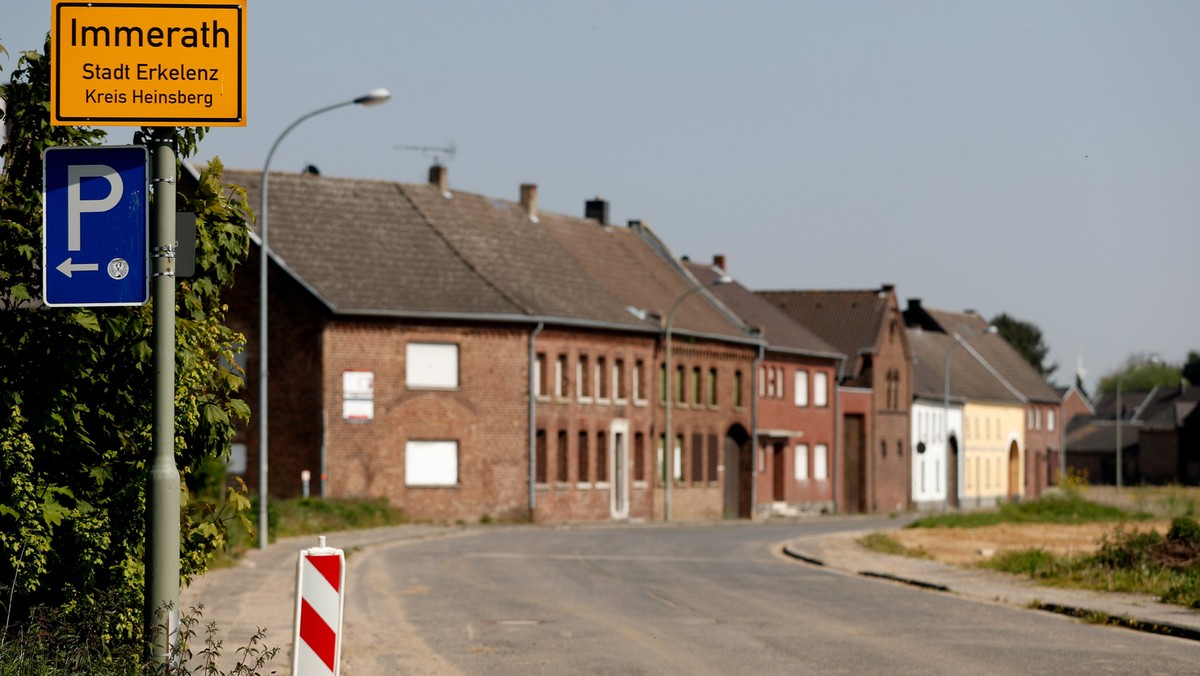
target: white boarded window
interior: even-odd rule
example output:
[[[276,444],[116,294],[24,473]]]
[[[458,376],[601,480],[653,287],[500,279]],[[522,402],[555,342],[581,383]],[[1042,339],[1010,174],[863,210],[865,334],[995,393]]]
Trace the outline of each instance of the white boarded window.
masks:
[[[814,405],[818,407],[824,407],[828,406],[828,374],[822,371],[818,371],[814,374],[813,391],[813,395]]]
[[[805,481],[809,479],[809,449],[807,444],[798,444],[795,449],[794,478],[798,481]]]
[[[406,347],[406,383],[407,387],[426,388],[457,388],[459,384],[458,363],[458,344],[422,343],[408,343]]]
[[[814,448],[813,463],[813,478],[817,480],[824,480],[828,479],[828,446],[825,444],[816,444]]]
[[[795,373],[794,384],[794,402],[797,407],[807,407],[809,404],[809,392],[808,371],[799,368]]]
[[[405,485],[410,486],[456,486],[458,482],[458,445],[456,441],[410,441],[406,443],[405,456]]]
[[[1047,424],[1047,428],[1050,432],[1055,430],[1056,420],[1055,411],[1052,409],[1048,409],[1046,416]]]

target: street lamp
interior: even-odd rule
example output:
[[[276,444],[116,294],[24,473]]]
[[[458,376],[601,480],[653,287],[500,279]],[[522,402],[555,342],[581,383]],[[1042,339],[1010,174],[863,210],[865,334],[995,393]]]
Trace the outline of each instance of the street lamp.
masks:
[[[274,141],[265,160],[261,176],[259,221],[260,225],[260,304],[259,343],[260,351],[259,374],[259,497],[259,547],[265,549],[268,544],[267,512],[268,492],[268,315],[267,309],[269,248],[268,239],[268,199],[269,169],[273,157],[279,145],[288,134],[301,123],[315,116],[343,107],[354,105],[372,106],[384,103],[391,97],[387,89],[377,88],[362,96],[314,110],[296,119]]]
[[[943,452],[949,465],[949,435],[950,431],[949,414],[949,397],[951,377],[951,359],[955,349],[960,346],[966,346],[966,342],[981,335],[998,333],[998,328],[994,325],[989,325],[981,331],[962,336],[957,333],[951,334],[956,341],[947,348],[944,362],[943,417],[944,432],[943,437]],[[947,484],[943,493],[942,511],[946,512],[948,508],[948,498],[950,489],[957,491],[957,484],[961,476],[961,468],[956,457],[956,470],[955,474],[956,486],[952,487]],[[960,459],[965,453],[957,455]]]
[[[714,280],[706,284],[692,287],[677,298],[667,313],[664,332],[665,354],[665,386],[664,397],[665,401],[664,420],[664,521],[671,521],[671,491],[674,475],[675,449],[672,428],[672,412],[674,401],[672,378],[673,373],[671,339],[674,316],[684,300],[693,294],[702,290],[733,282],[732,276],[721,272]]]

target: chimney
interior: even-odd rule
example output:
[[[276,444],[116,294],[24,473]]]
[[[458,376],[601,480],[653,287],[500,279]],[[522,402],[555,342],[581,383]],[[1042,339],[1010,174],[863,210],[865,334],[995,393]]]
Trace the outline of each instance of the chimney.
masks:
[[[585,219],[595,220],[603,226],[608,226],[608,203],[597,196],[594,200],[588,200],[585,204]]]
[[[640,229],[644,223],[639,219],[632,219],[627,221],[627,226],[631,229]]]
[[[429,183],[436,186],[443,195],[448,195],[448,172],[447,168],[438,164],[435,164],[430,167],[429,174]]]
[[[532,183],[525,183],[520,185],[520,203],[527,215],[530,221],[538,222],[537,191],[537,185]]]
[[[917,312],[922,311],[921,299],[917,298],[908,298],[907,310],[910,312]]]
[[[724,254],[715,254],[713,258],[713,266],[719,269],[723,272],[727,271],[726,270],[726,258]]]

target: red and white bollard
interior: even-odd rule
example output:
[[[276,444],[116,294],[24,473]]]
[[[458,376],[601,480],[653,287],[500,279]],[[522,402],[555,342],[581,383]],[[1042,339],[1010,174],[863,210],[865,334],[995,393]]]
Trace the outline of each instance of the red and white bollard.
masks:
[[[345,564],[343,550],[325,546],[325,536],[319,536],[319,546],[300,551],[297,578],[296,609],[294,625],[292,671],[293,676],[315,676],[338,675],[340,662],[342,621],[344,601]]]

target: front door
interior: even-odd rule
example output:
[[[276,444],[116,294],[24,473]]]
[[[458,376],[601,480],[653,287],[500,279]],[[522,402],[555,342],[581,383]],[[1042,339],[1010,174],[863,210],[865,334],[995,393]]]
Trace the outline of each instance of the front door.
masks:
[[[612,445],[608,452],[610,467],[611,486],[610,503],[611,518],[618,520],[629,519],[629,487],[630,483],[629,470],[628,434],[629,424],[627,420],[614,420],[611,424],[609,438]]]

